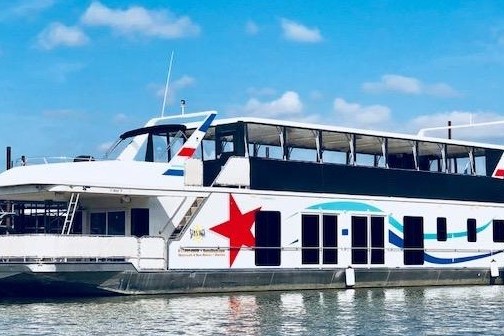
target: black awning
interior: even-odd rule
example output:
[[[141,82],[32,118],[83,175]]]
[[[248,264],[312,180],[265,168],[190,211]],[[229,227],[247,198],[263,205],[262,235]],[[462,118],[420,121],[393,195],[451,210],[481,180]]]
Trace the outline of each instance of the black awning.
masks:
[[[143,134],[164,135],[171,133],[180,131],[184,132],[187,129],[185,125],[179,124],[170,124],[166,125],[158,125],[140,128],[128,131],[124,133],[120,137],[123,141],[124,139],[132,137]]]

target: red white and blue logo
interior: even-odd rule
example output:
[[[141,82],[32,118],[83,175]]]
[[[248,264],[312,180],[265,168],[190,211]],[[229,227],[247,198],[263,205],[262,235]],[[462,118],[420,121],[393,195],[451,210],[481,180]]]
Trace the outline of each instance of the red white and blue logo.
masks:
[[[184,144],[173,158],[169,162],[170,168],[162,175],[175,176],[184,176],[184,165],[185,161],[193,156],[197,148],[203,139],[211,124],[216,116],[215,112],[208,115],[200,127],[194,131],[194,132],[191,136]]]

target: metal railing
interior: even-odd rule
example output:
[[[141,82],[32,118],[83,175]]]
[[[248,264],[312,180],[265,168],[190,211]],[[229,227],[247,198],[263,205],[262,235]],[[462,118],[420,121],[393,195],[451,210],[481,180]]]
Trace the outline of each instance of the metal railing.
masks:
[[[337,250],[338,251],[353,251],[351,250],[365,251],[382,250],[388,252],[420,251],[426,252],[455,253],[489,253],[491,254],[500,253],[503,249],[483,249],[479,248],[475,249],[463,248],[412,248],[384,247],[383,248],[377,247],[258,247],[236,246],[181,246],[179,249],[190,252],[191,251],[204,251],[208,250],[217,251],[225,251],[233,249],[238,249],[251,251],[260,250],[265,250],[269,249],[273,250],[290,251],[315,250],[324,251],[324,250],[331,251]]]
[[[166,251],[166,240],[161,237],[143,237],[139,238],[128,236],[90,236],[46,234],[36,234],[32,235],[10,235],[0,236],[0,263],[43,263],[92,262],[100,263],[105,262],[130,262],[136,269],[166,269],[167,262]]]

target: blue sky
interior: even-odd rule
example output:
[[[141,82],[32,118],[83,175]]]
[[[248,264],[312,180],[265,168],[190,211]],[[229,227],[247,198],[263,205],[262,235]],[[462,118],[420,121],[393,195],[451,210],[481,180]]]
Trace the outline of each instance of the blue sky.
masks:
[[[415,132],[422,127],[443,126],[450,119],[456,124],[504,119],[503,93],[504,83],[504,1],[335,1],[331,0],[301,1],[272,0],[268,1],[198,1],[194,0],[150,1],[5,0],[0,2],[0,147],[12,146],[16,158],[22,155],[32,156],[92,154],[98,156],[123,131],[140,126],[148,119],[160,114],[170,53],[175,52],[167,114],[179,111],[179,99],[186,99],[188,111],[218,110],[221,117],[250,116],[303,121],[404,132]],[[462,135],[479,139],[494,137],[501,144],[502,127]]]

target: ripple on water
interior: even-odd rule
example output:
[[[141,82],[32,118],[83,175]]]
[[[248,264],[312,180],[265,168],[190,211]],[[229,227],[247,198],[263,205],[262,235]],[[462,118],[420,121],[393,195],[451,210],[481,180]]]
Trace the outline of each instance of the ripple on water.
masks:
[[[501,316],[504,305],[504,286],[483,287],[440,287],[277,292],[268,292],[245,294],[93,298],[25,302],[9,301],[0,302],[0,335],[85,335],[96,334],[121,335],[321,335],[503,335],[504,320]]]

